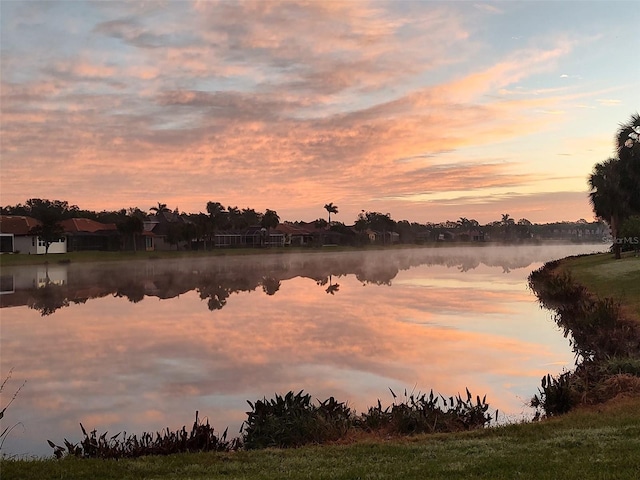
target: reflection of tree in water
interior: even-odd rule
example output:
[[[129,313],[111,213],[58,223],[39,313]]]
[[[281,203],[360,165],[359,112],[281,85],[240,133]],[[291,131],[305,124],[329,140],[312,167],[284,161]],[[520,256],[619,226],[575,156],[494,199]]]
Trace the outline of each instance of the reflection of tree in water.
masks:
[[[114,294],[114,297],[126,297],[129,301],[133,303],[137,303],[143,300],[145,296],[145,288],[143,283],[133,281],[129,281],[126,285],[119,286]]]
[[[337,284],[330,284],[329,287],[326,288],[325,292],[328,294],[334,295],[339,289],[340,285],[336,283]]]
[[[68,281],[63,287],[48,280],[43,288],[29,290],[28,307],[39,310],[44,316],[70,304],[110,295],[126,298],[135,304],[150,296],[162,299],[172,298],[190,291],[196,291],[202,300],[207,300],[209,310],[213,311],[223,309],[232,293],[253,291],[259,288],[267,295],[274,295],[286,280],[297,278],[312,278],[327,294],[336,295],[341,285],[333,282],[332,277],[354,275],[362,284],[389,285],[399,272],[419,266],[443,265],[464,272],[474,269],[483,264],[490,267],[501,266],[504,273],[529,265],[531,261],[525,253],[504,255],[500,251],[479,249],[473,253],[449,251],[445,253],[427,249],[418,251],[406,251],[373,253],[369,252],[357,252],[347,255],[303,255],[285,259],[272,257],[258,261],[237,259],[227,263],[218,261],[191,263],[158,262],[132,265],[95,268],[69,268]]]
[[[212,283],[201,286],[197,289],[201,300],[208,299],[208,307],[210,311],[219,310],[224,307],[231,292],[230,288],[224,286],[219,283]]]
[[[280,280],[272,277],[263,277],[261,282],[262,286],[262,290],[268,295],[274,295],[279,289],[281,285]]]
[[[325,289],[325,293],[333,295],[337,292],[338,292],[340,285],[336,283],[337,284],[332,284],[332,275],[329,275],[328,280],[329,286]],[[328,282],[325,280],[326,281],[322,284],[324,285]]]
[[[28,307],[39,311],[42,316],[50,315],[60,308],[69,306],[69,300],[67,296],[67,290],[65,287],[52,283],[47,275],[45,286],[34,289],[28,305]]]
[[[397,265],[378,265],[374,270],[368,269],[365,271],[356,272],[356,278],[364,284],[368,283],[378,285],[385,285],[390,286],[392,281],[397,275],[399,271]]]
[[[332,274],[327,276],[320,279],[316,279],[316,284],[319,286],[324,286],[328,284],[329,284],[325,291],[327,294],[331,294],[334,295],[339,289],[340,285],[336,283],[337,284],[332,284]]]

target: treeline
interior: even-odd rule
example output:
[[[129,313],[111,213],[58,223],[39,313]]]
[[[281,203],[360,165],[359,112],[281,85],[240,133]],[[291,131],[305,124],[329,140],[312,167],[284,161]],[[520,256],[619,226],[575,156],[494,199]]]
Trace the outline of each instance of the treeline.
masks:
[[[600,241],[607,232],[603,224],[599,222],[590,223],[583,219],[573,222],[559,222],[536,225],[524,217],[517,221],[508,214],[502,214],[500,219],[484,224],[472,219],[462,217],[455,221],[418,223],[405,220],[396,221],[387,213],[362,211],[351,226],[331,219],[331,214],[338,214],[338,207],[331,203],[324,205],[330,219],[318,218],[312,222],[294,221],[287,224],[332,233],[339,244],[358,245],[371,242],[367,232],[378,232],[377,242],[415,244],[438,241],[501,241],[513,243],[530,241],[534,239],[561,239],[579,241]],[[42,222],[35,232],[49,244],[64,234],[58,222],[71,218],[87,218],[103,223],[115,225],[125,240],[124,245],[130,243],[135,249],[135,237],[143,231],[144,222],[163,215],[169,219],[168,241],[175,244],[193,239],[203,239],[205,247],[215,233],[238,231],[257,226],[267,229],[277,228],[281,220],[276,211],[269,209],[262,213],[252,208],[225,207],[219,202],[207,202],[206,213],[187,213],[169,209],[166,204],[160,202],[146,211],[136,207],[97,211],[82,209],[65,201],[30,198],[23,204],[10,205],[0,208],[2,215],[30,216]]]

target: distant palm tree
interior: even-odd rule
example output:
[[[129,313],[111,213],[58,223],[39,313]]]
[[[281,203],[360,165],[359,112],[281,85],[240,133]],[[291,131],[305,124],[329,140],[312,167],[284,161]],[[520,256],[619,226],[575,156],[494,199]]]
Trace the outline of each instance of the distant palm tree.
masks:
[[[590,188],[589,199],[595,215],[609,224],[611,230],[611,234],[614,238],[614,251],[616,260],[621,258],[620,250],[620,246],[616,240],[618,237],[621,221],[625,218],[627,204],[624,192],[620,187],[621,181],[621,170],[620,160],[614,158],[610,158],[603,162],[596,164],[588,179],[588,183]]]
[[[262,217],[261,223],[262,227],[269,229],[277,227],[280,221],[280,219],[276,211],[267,209]]]
[[[162,213],[171,211],[167,206],[167,204],[162,203],[158,202],[158,205],[150,208],[150,211],[152,211],[156,213],[156,215]]]
[[[337,214],[338,212],[338,207],[331,202],[332,203],[325,204],[324,207],[327,210],[328,214],[328,223],[330,226],[331,222],[331,213]]]

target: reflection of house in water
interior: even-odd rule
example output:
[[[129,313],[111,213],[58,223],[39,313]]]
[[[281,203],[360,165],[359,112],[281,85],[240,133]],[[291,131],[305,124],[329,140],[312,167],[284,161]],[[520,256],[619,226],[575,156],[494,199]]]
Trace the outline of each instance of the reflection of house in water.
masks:
[[[155,260],[128,262],[115,262],[102,265],[75,264],[57,264],[10,267],[3,269],[0,281],[1,288],[0,307],[26,305],[47,315],[63,307],[109,296],[124,298],[132,302],[139,302],[146,298],[169,299],[194,290],[202,300],[206,300],[210,310],[218,310],[225,306],[232,293],[253,291],[260,288],[267,296],[278,293],[283,282],[298,277],[312,279],[329,294],[342,293],[345,283],[332,280],[352,274],[363,284],[389,285],[401,271],[422,265],[440,265],[465,271],[471,270],[483,264],[489,267],[501,266],[505,272],[518,268],[525,268],[542,254],[547,255],[547,247],[532,247],[527,249],[486,247],[474,249],[447,248],[386,251],[388,250],[324,253],[283,256],[279,255],[218,257],[172,260]]]
[[[54,285],[57,286],[66,286],[68,282],[68,265],[29,265],[14,269],[4,269],[0,278],[0,293],[2,296],[0,300],[0,307],[5,307],[23,305],[27,304],[32,292],[35,290]]]

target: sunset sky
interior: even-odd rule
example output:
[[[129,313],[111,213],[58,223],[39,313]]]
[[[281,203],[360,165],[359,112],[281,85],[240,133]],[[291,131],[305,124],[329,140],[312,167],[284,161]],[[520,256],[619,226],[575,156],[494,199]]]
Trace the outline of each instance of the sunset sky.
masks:
[[[385,1],[287,1],[39,2],[2,0],[0,7],[1,96],[0,205],[12,205],[33,197],[65,200],[84,209],[101,210],[136,206],[146,210],[160,202],[188,213],[204,212],[208,201],[257,210],[274,209],[284,221],[326,218],[325,203],[334,202],[340,212],[331,218],[351,225],[361,210],[389,213],[393,219],[422,222],[473,218],[483,223],[499,219],[503,213],[537,222],[594,218],[587,200],[586,179],[594,164],[614,154],[614,136],[618,125],[640,109],[640,9],[637,1],[477,2]]]

